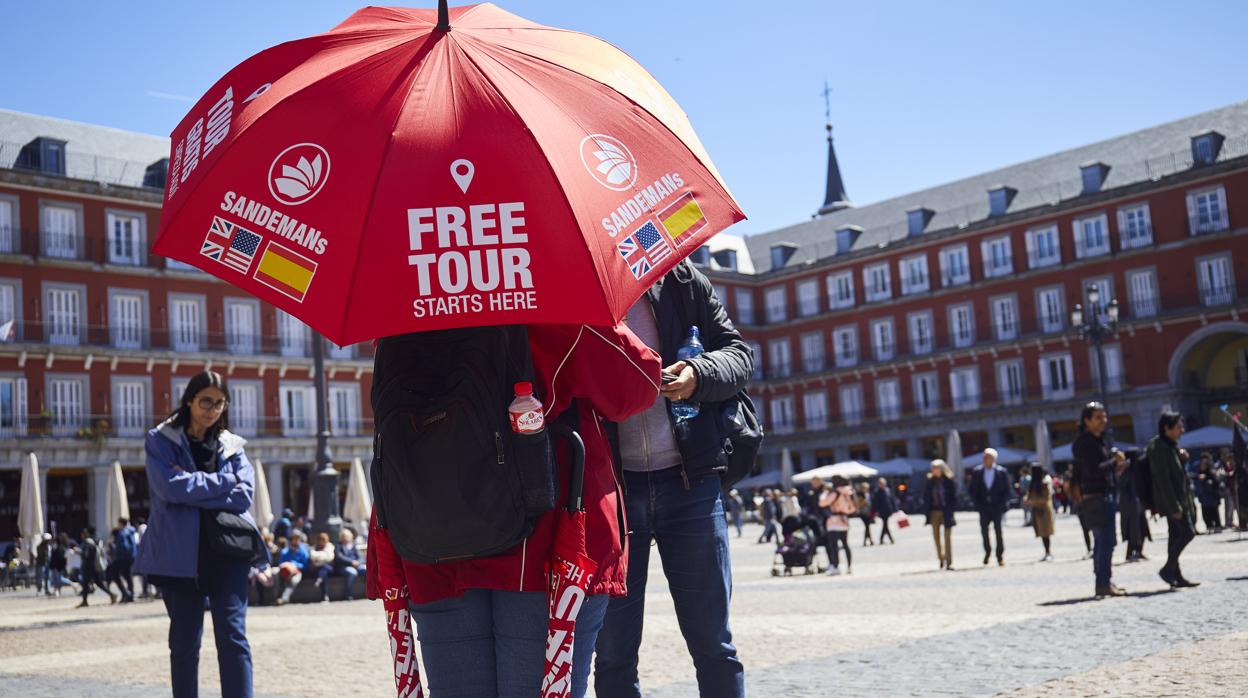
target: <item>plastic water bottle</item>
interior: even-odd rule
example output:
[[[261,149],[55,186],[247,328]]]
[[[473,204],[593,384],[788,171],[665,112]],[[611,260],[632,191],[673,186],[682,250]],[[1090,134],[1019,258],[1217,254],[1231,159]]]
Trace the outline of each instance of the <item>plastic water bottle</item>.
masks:
[[[678,360],[686,361],[703,353],[704,349],[699,337],[699,329],[696,325],[690,327],[686,340],[678,350],[677,355]],[[689,400],[679,400],[671,404],[672,412],[678,422],[688,421],[696,417],[700,411],[700,403]]]
[[[533,394],[532,384],[528,382],[519,382],[514,384],[515,397],[509,406],[509,413],[511,428],[516,434],[538,434],[544,430],[544,418],[543,405]]]

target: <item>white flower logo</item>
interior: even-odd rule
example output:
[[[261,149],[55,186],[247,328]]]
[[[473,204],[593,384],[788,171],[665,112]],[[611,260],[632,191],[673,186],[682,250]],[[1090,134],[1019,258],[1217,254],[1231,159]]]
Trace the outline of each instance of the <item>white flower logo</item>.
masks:
[[[286,148],[274,160],[269,169],[269,184],[270,192],[277,201],[287,205],[297,205],[310,201],[321,189],[329,177],[330,163],[329,155],[323,147],[312,143],[301,143]]]
[[[583,163],[592,176],[606,188],[616,191],[624,191],[630,189],[636,181],[638,174],[636,161],[628,147],[619,139],[603,134],[591,134],[583,139],[580,145],[580,151]]]

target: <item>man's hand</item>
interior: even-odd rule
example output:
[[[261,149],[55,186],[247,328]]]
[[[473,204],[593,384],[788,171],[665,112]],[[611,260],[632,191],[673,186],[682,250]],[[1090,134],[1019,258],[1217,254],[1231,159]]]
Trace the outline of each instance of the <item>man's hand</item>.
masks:
[[[697,378],[693,368],[684,361],[679,361],[663,369],[666,372],[677,376],[675,380],[662,385],[659,393],[670,401],[686,400],[691,397],[697,385]]]

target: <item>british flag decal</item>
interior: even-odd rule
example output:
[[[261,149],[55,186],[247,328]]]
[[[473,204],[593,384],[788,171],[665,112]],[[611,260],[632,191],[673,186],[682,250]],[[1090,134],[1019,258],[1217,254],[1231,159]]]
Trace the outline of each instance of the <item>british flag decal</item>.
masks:
[[[210,229],[201,248],[201,254],[243,274],[247,274],[262,239],[259,235],[228,221],[214,216]]]
[[[636,280],[641,280],[648,274],[663,260],[672,254],[672,248],[653,221],[648,221],[618,244],[617,249],[628,265],[631,272]]]

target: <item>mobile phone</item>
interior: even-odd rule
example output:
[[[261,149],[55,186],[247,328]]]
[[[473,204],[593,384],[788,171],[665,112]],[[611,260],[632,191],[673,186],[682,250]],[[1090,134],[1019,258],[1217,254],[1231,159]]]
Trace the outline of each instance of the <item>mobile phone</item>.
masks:
[[[677,375],[665,370],[661,372],[661,380],[664,385],[672,383],[676,381],[678,377]]]

